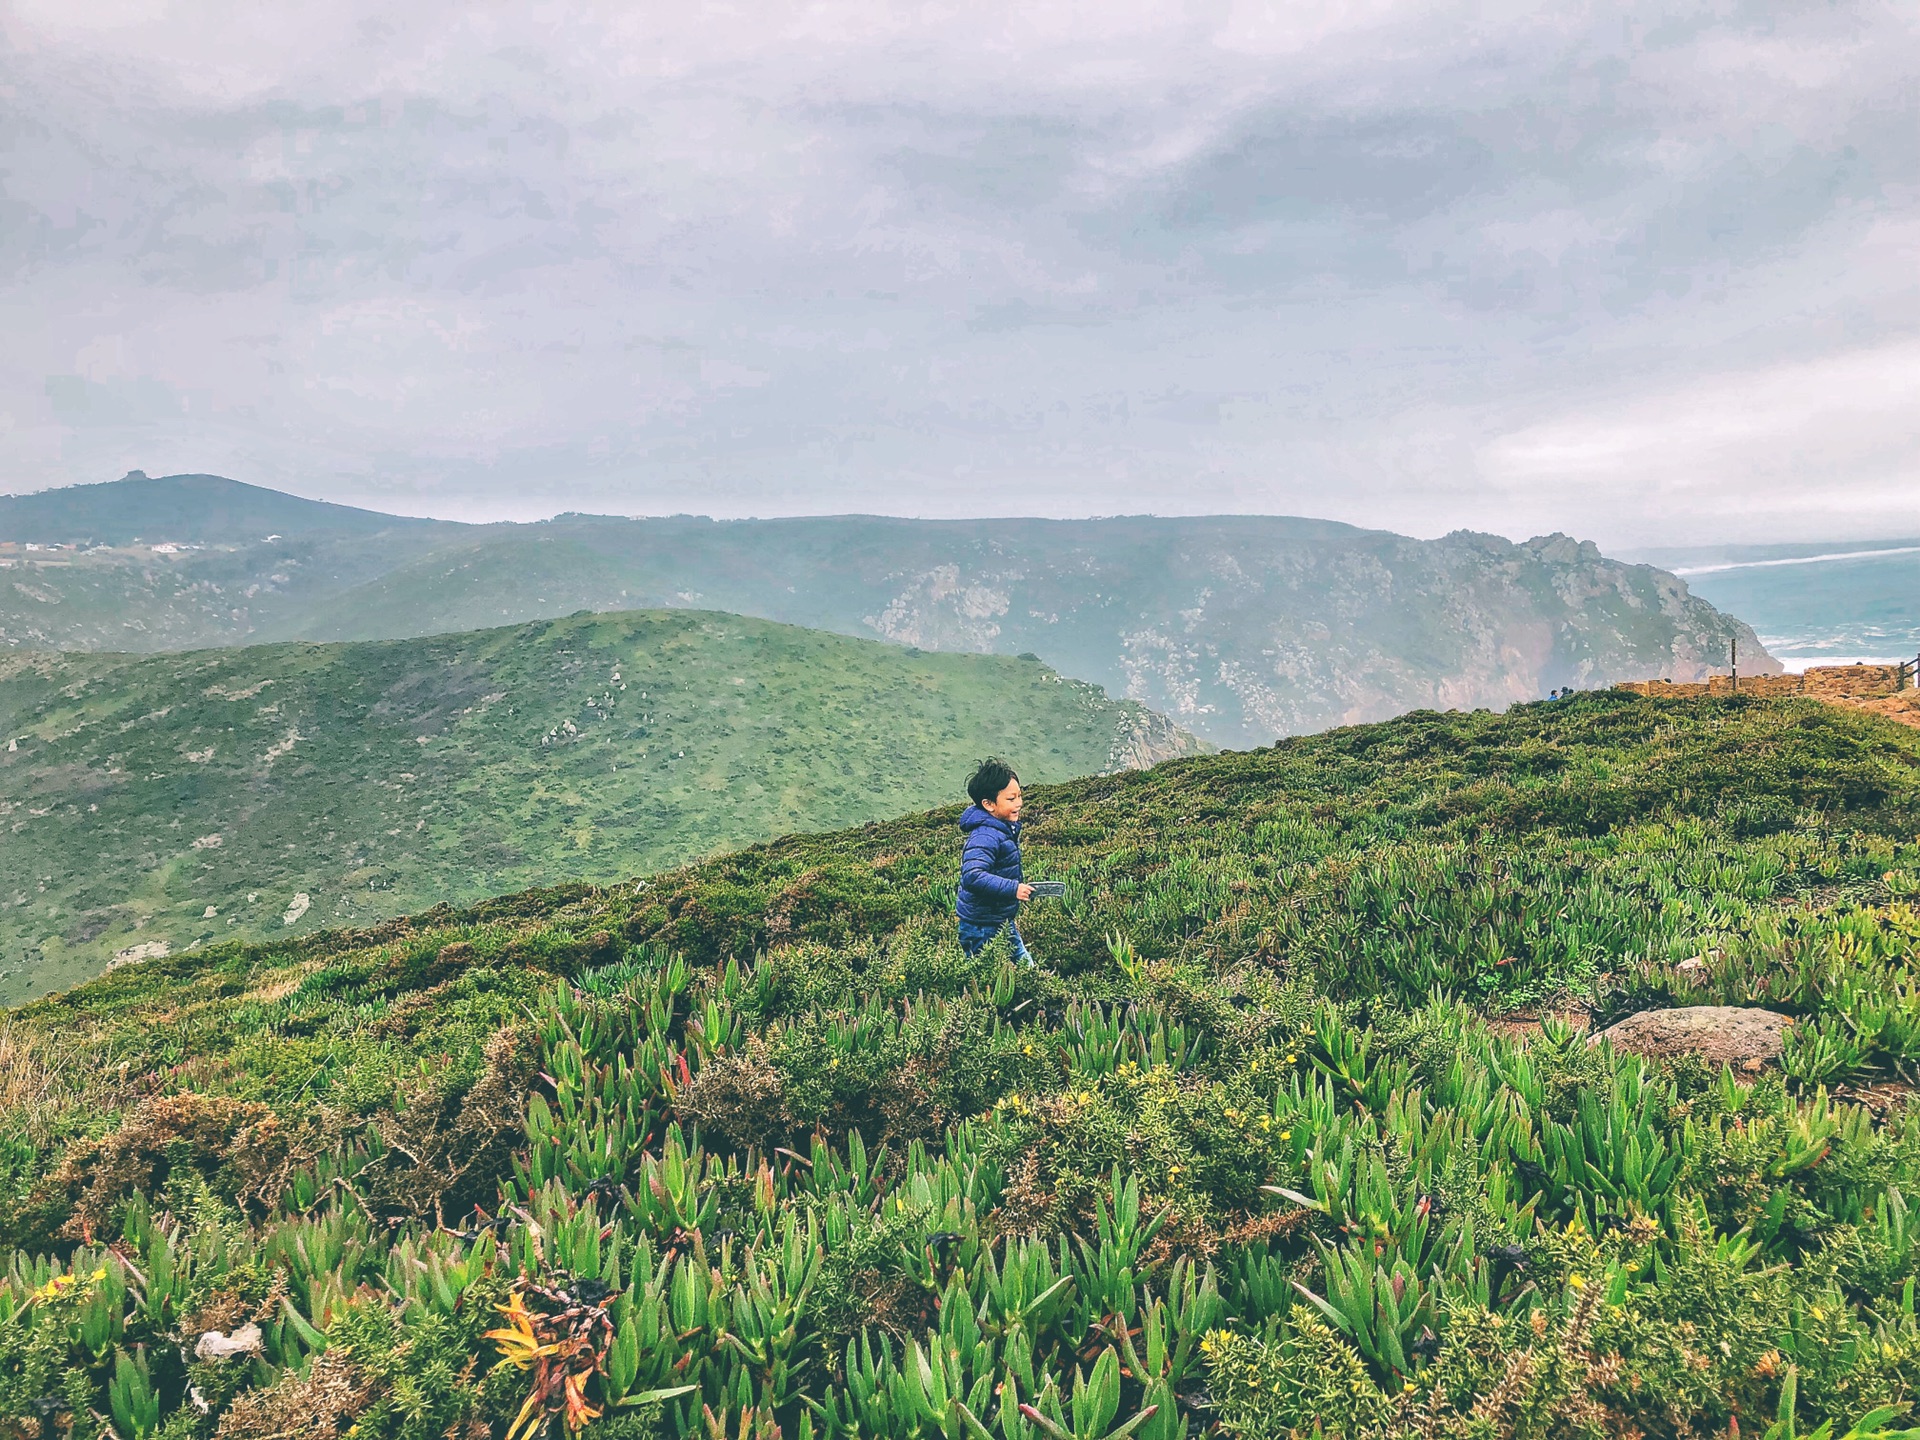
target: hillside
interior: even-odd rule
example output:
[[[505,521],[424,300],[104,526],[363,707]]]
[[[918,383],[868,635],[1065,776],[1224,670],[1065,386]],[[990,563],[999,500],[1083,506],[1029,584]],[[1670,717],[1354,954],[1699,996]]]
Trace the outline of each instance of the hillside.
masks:
[[[1661,570],[1620,564],[1562,535],[1516,543],[1463,531],[1431,542],[1322,521],[1272,517],[1135,517],[1080,521],[925,521],[862,517],[733,521],[565,516],[544,524],[458,527],[413,523],[382,533],[308,533],[289,562],[291,538],[201,554],[0,552],[0,644],[132,651],[251,640],[396,638],[596,610],[693,605],[944,651],[1040,655],[1048,664],[1154,708],[1217,744],[1239,746],[1421,708],[1503,707],[1566,685],[1593,689],[1620,679],[1694,679],[1723,666],[1735,637],[1750,674],[1775,668],[1751,630]]]
[[[26,551],[23,544],[0,544],[0,649],[18,648],[146,653],[248,643],[303,628],[304,617],[336,596],[377,579],[395,565],[434,549],[438,531],[393,529],[370,536],[320,534],[238,545],[156,550],[150,545],[99,546],[84,550]]]
[[[122,546],[136,542],[183,542],[207,545],[249,545],[276,534],[284,538],[310,538],[320,534],[369,536],[394,531],[436,530],[455,534],[468,527],[443,522],[398,516],[294,496],[218,476],[195,474],[151,478],[139,471],[117,481],[57,488],[21,495],[0,495],[0,540],[46,544],[65,543]]]
[[[0,1036],[0,1247],[17,1251],[0,1293],[0,1416],[114,1415],[121,1434],[435,1436],[924,1437],[1535,1437],[1904,1434],[1920,1384],[1912,1218],[1920,1149],[1901,1077],[1919,1060],[1920,734],[1812,701],[1663,701],[1603,693],[1498,715],[1428,714],[1034,791],[1028,857],[1069,891],[1022,922],[1042,965],[1019,971],[997,945],[968,962],[949,936],[954,809],[748,849],[630,888],[561,887],[384,925],[138,964],[12,1014]],[[1709,1000],[1797,1017],[1776,1065],[1655,1064],[1523,1015],[1551,1008],[1617,1016]]]
[[[1325,522],[1269,517],[1131,518],[1090,521],[906,521],[864,517],[726,522],[563,517],[543,527],[517,527],[414,562],[329,603],[303,623],[317,636],[377,634],[397,615],[435,616],[437,623],[482,624],[489,610],[568,596],[593,609],[615,603],[696,603],[943,650],[1040,653],[1050,663],[1150,705],[1219,744],[1238,746],[1420,708],[1502,707],[1568,684],[1590,688],[1623,678],[1698,676],[1725,664],[1728,637],[1738,635],[1755,671],[1772,667],[1751,630],[1688,595],[1683,584],[1653,569],[1620,565],[1563,536],[1519,544],[1463,531],[1432,542]]]
[[[150,479],[136,474],[120,481],[0,497],[0,648],[149,652],[241,643],[301,631],[301,620],[317,606],[470,531],[470,527],[394,516],[297,497],[215,476],[187,475]]]
[[[730,616],[685,610],[595,616],[397,642],[269,646],[147,657],[0,653],[0,996],[11,1001],[93,975],[118,951],[292,935],[565,878],[616,880],[789,831],[829,829],[952,797],[981,753],[1004,750],[1035,780],[1062,779],[1185,752],[1192,742],[1159,719],[1030,661],[935,654]]]

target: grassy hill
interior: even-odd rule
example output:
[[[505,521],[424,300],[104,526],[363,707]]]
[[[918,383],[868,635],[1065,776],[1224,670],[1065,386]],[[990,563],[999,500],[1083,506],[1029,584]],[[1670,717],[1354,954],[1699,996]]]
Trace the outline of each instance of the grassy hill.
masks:
[[[1496,715],[1429,714],[1035,791],[1029,861],[1069,891],[1022,922],[1042,965],[1016,970],[998,945],[969,962],[950,939],[953,809],[756,847],[632,887],[565,886],[398,922],[147,962],[12,1013],[0,1035],[0,1246],[15,1249],[0,1295],[0,1413],[23,1425],[110,1413],[122,1434],[434,1436],[1041,1437],[1675,1437],[1904,1433],[1920,1383],[1919,1254],[1908,1197],[1920,1187],[1920,1133],[1899,1078],[1920,1060],[1920,734],[1813,702],[1658,701],[1608,693]],[[1526,1034],[1515,1016],[1574,1008],[1595,1018],[1700,1001],[1769,1006],[1799,1019],[1777,1069],[1646,1063],[1551,1021]]]
[[[980,754],[1003,750],[1035,780],[1063,779],[1192,748],[1188,739],[1140,709],[1021,659],[934,654],[726,615],[684,610],[593,616],[399,642],[281,645],[155,656],[0,654],[0,1000],[15,1000],[94,975],[119,951],[306,932],[571,877],[613,881],[789,831],[831,829],[953,796]]]
[[[1563,535],[1519,543],[1464,531],[1429,541],[1318,520],[1265,516],[929,521],[850,516],[716,522],[695,516],[640,519],[570,515],[540,524],[467,527],[412,521],[342,532],[322,507],[281,496],[305,518],[271,545],[259,539],[169,555],[134,546],[57,554],[0,546],[0,645],[144,651],[238,641],[379,639],[478,628],[570,613],[668,606],[709,608],[942,651],[1040,655],[1048,664],[1154,708],[1218,744],[1239,746],[1421,708],[1503,707],[1569,684],[1592,689],[1620,679],[1695,678],[1723,667],[1736,638],[1749,674],[1772,667],[1754,633],[1658,569],[1620,564]]]

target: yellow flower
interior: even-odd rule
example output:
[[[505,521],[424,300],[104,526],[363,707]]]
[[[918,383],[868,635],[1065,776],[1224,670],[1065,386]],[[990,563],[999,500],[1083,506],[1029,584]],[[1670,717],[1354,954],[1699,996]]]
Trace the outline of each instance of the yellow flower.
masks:
[[[1568,1275],[1568,1285],[1573,1289],[1578,1290],[1584,1288],[1586,1282],[1582,1276],[1576,1272]]]
[[[1292,1064],[1296,1062],[1297,1058],[1296,1054],[1290,1053],[1286,1056],[1286,1063]]]
[[[517,1292],[511,1295],[508,1304],[494,1307],[509,1320],[509,1327],[487,1331],[484,1337],[495,1341],[505,1360],[522,1370],[528,1370],[543,1356],[555,1353],[561,1347],[551,1343],[543,1345],[534,1330],[534,1318],[524,1305],[523,1297]]]
[[[1180,1174],[1183,1167],[1177,1164],[1170,1167],[1169,1172],[1170,1176]]]
[[[1291,1129],[1283,1129],[1280,1133],[1279,1138],[1283,1141],[1291,1140]]]

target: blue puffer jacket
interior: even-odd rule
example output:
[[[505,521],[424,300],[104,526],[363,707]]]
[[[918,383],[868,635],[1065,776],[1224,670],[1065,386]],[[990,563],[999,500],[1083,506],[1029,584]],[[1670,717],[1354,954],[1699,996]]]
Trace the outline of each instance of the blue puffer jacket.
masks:
[[[1010,824],[989,814],[977,804],[965,810],[958,823],[965,835],[956,908],[959,919],[975,925],[997,925],[1016,917],[1018,909],[1017,889],[1023,880],[1018,821]]]

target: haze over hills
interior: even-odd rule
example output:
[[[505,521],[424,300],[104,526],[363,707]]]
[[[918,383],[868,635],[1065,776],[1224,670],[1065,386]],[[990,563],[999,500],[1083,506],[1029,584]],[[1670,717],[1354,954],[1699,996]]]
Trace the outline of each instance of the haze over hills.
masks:
[[[787,832],[827,829],[953,800],[979,755],[1002,751],[1038,782],[1140,765],[1205,748],[1160,717],[1026,660],[926,652],[729,615],[680,610],[588,616],[421,639],[324,645],[298,643],[139,657],[14,651],[0,665],[0,983],[0,1002],[81,981],[123,949],[155,954],[211,940],[277,938],[562,879],[618,880]]]
[[[1324,521],[1279,517],[930,521],[861,517],[736,521],[566,516],[538,524],[473,527],[397,519],[389,529],[334,528],[334,507],[316,507],[305,525],[281,521],[274,543],[200,540],[183,513],[177,538],[211,548],[162,556],[129,550],[0,553],[16,572],[0,591],[0,643],[57,648],[148,649],[274,639],[368,639],[476,628],[587,609],[696,605],[940,650],[1038,654],[1053,666],[1151,706],[1219,744],[1241,745],[1420,708],[1499,707],[1565,684],[1592,688],[1625,678],[1695,678],[1724,666],[1734,638],[1755,672],[1771,665],[1752,629],[1696,597],[1668,573],[1608,560],[1591,545],[1554,535],[1520,543],[1462,531],[1431,542]],[[91,525],[82,502],[112,508],[127,487],[165,496],[176,478],[88,487],[66,515],[77,540]]]
[[[628,520],[565,516],[425,557],[321,608],[306,622],[316,634],[361,634],[404,614],[410,624],[471,623],[510,586],[599,606],[644,585],[647,603],[696,603],[940,649],[1035,651],[1060,668],[1148,704],[1222,745],[1237,746],[1420,708],[1500,707],[1566,683],[1594,687],[1635,674],[1696,675],[1723,663],[1733,634],[1765,665],[1751,632],[1688,595],[1670,576],[1605,560],[1594,547],[1555,536],[1522,544],[1464,532],[1428,542],[1326,522],[1278,517],[1128,518],[1080,521],[918,521],[860,517],[714,523],[696,519]]]

